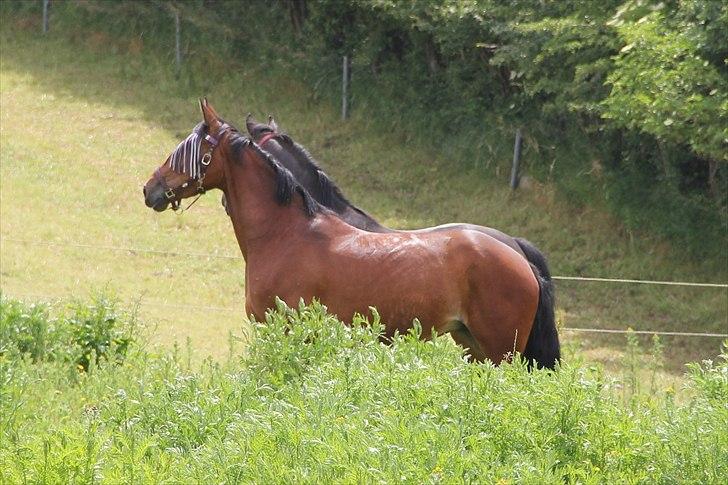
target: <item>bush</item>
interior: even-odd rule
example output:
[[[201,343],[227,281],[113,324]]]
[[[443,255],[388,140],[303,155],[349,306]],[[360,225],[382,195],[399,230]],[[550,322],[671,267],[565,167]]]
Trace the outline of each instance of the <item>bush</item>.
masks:
[[[725,126],[728,122],[728,80],[719,70],[725,67],[712,65],[700,51],[706,40],[704,27],[679,15],[669,16],[659,10],[643,15],[636,21],[623,20],[627,14],[623,11],[612,20],[624,45],[615,59],[615,67],[606,80],[612,89],[602,103],[604,116],[617,126],[650,134],[667,147],[686,145],[699,156],[706,160],[726,162],[725,142],[726,136]],[[728,8],[724,7],[723,25],[728,29]],[[712,191],[718,191],[712,173],[710,182]],[[717,14],[711,21],[721,22]],[[699,3],[686,1],[686,5]]]
[[[27,355],[32,361],[36,362],[40,360],[51,359],[59,352],[59,343],[66,340],[66,336],[61,336],[61,331],[57,326],[57,321],[49,317],[47,305],[35,304],[26,305],[19,301],[4,298],[0,294],[0,355],[16,354]]]
[[[15,356],[30,358],[33,362],[48,361],[59,361],[72,363],[87,372],[92,362],[103,360],[122,363],[135,339],[136,326],[134,314],[120,314],[116,309],[116,302],[105,295],[97,295],[88,303],[73,301],[60,316],[51,316],[48,305],[29,304],[0,296],[0,356]]]

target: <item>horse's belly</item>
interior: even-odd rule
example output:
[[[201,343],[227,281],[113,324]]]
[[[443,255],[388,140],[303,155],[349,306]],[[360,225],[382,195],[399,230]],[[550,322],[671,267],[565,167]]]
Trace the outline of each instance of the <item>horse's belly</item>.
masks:
[[[275,297],[279,297],[290,306],[297,306],[301,299],[308,303],[315,298],[322,302],[332,314],[349,324],[355,314],[371,315],[370,307],[376,308],[389,333],[410,328],[414,319],[419,319],[428,335],[430,328],[459,318],[462,306],[454,279],[442,259],[429,248],[415,248],[410,251],[392,251],[377,254],[367,253],[354,255],[331,252],[324,258],[321,253],[307,254],[283,265],[272,265],[270,259],[261,267],[250,265],[247,281],[249,296],[255,300],[253,306],[260,309],[269,308],[274,305]]]
[[[355,313],[370,315],[370,307],[376,308],[389,334],[397,330],[403,331],[411,326],[414,319],[419,319],[427,333],[432,326],[457,317],[459,310],[459,304],[450,283],[437,264],[417,264],[388,268],[383,265],[375,269],[359,270],[355,264],[343,270],[321,290],[320,299],[331,311],[346,321],[350,321]]]

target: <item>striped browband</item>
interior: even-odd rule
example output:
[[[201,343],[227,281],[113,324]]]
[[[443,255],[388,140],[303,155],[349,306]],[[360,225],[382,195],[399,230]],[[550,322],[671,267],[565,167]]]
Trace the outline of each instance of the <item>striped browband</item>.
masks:
[[[230,128],[228,124],[223,124],[218,132],[217,138],[207,132],[207,126],[204,122],[200,122],[193,130],[191,134],[180,143],[170,156],[170,167],[172,171],[188,175],[192,179],[198,179],[204,171],[202,167],[201,143],[203,139],[210,145],[211,150],[217,146],[222,135]]]

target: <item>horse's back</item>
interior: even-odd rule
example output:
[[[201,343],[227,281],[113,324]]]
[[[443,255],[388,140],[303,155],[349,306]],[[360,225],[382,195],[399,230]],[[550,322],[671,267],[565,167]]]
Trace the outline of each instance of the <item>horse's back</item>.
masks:
[[[415,233],[422,233],[429,232],[434,233],[450,231],[473,231],[481,233],[490,237],[506,245],[523,257],[526,257],[515,239],[499,230],[490,227],[467,223],[450,223],[412,231]]]

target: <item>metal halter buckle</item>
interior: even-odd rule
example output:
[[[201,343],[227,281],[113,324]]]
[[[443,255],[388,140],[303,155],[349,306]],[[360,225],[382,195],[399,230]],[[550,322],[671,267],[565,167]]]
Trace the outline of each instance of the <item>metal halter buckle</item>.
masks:
[[[211,156],[212,158],[211,151],[207,151],[203,156],[200,162],[201,164],[205,166],[209,166],[211,162]]]
[[[170,200],[172,200],[175,198],[174,189],[170,188],[167,188],[164,193],[165,197]]]

